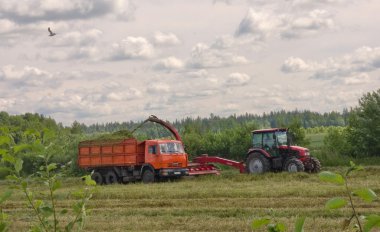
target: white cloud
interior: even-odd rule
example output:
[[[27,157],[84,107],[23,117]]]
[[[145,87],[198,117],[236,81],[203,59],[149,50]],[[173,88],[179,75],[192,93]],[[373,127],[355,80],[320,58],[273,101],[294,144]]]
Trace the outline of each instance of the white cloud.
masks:
[[[156,83],[152,85],[151,85],[147,88],[147,92],[151,94],[159,94],[166,93],[170,92],[170,86],[164,83]]]
[[[335,29],[335,21],[334,23],[333,15],[326,10],[322,9],[316,9],[306,12],[301,11],[299,12],[295,11],[285,12],[279,13],[273,10],[266,9],[259,11],[250,8],[245,16],[240,23],[234,35],[239,38],[243,36],[251,38],[250,42],[261,42],[273,37],[288,38],[286,39],[304,37],[318,34],[323,31]]]
[[[225,85],[230,86],[240,86],[244,85],[248,83],[250,79],[250,76],[248,74],[242,73],[231,73],[225,83]]]
[[[127,37],[127,38],[118,43],[114,43],[112,46],[112,49],[108,59],[113,60],[136,59],[147,59],[153,57],[154,53],[154,49],[152,45],[146,38],[142,37]]]
[[[80,0],[82,1],[74,0],[20,0],[18,1],[3,1],[0,5],[0,12],[2,12],[1,17],[5,17],[15,22],[22,23],[30,23],[40,21],[74,20],[75,19],[85,19],[111,15],[124,20],[132,18],[136,7],[127,0]]]
[[[208,71],[204,69],[199,69],[201,70],[193,71],[186,73],[186,76],[193,78],[205,78],[209,76],[209,75]]]
[[[311,71],[313,70],[313,65],[310,64],[306,62],[300,58],[294,57],[288,57],[284,62],[281,69],[283,72],[288,73],[300,72]]]
[[[154,43],[158,45],[177,45],[181,43],[177,36],[173,33],[170,33],[156,32],[154,36]]]
[[[213,68],[226,66],[230,66],[240,64],[245,64],[249,61],[243,56],[238,56],[226,51],[211,48],[205,44],[201,43],[197,43],[193,48],[191,53],[191,57],[189,62],[189,66],[193,68]]]
[[[184,66],[184,62],[179,59],[173,56],[171,56],[164,59],[162,59],[158,61],[154,64],[154,68],[157,70],[168,70],[166,71],[174,70],[178,70],[183,68]]]
[[[7,19],[0,19],[0,34],[4,34],[12,31],[19,27],[17,24],[12,21],[11,21]]]
[[[53,75],[48,72],[35,67],[27,66],[20,69],[13,65],[5,65],[0,70],[0,79],[13,85],[17,88],[26,88],[36,86],[56,86],[59,84],[58,81],[53,79]]]
[[[284,61],[282,68],[282,71],[286,73],[303,72],[307,71],[312,73],[311,77],[315,79],[320,79],[329,80],[337,78],[345,78],[344,84],[364,83],[368,83],[368,76],[367,72],[371,72],[380,69],[380,47],[361,47],[353,52],[352,54],[347,54],[341,57],[329,58],[322,62],[306,62],[299,58],[291,57]]]
[[[255,9],[250,8],[246,15],[240,23],[238,28],[234,35],[239,36],[246,35],[253,36],[254,40],[261,41],[265,40],[271,33],[281,25],[281,21],[271,12],[270,13],[264,12],[260,12],[253,10]]]
[[[95,44],[103,33],[101,30],[97,29],[89,29],[91,30],[83,31],[72,31],[55,37],[50,44],[56,46],[86,46]]]
[[[334,29],[335,25],[333,18],[332,20],[332,15],[325,10],[315,9],[310,12],[304,16],[295,17],[289,20],[282,29],[281,36],[285,38],[291,38],[302,37],[315,34],[323,30]]]

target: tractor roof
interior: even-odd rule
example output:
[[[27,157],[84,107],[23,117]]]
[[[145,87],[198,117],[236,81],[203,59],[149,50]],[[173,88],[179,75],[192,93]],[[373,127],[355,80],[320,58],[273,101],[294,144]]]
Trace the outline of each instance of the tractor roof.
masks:
[[[267,129],[263,129],[257,130],[252,131],[252,133],[262,133],[277,132],[285,132],[288,130],[285,128],[271,128]]]

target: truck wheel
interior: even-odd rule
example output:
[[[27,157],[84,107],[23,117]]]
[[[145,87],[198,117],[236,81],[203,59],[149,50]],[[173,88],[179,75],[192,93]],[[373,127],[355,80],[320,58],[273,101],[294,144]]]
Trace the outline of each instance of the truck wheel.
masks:
[[[304,171],[304,166],[302,162],[298,159],[294,158],[291,158],[287,159],[284,165],[283,169],[284,171],[293,172],[300,172]]]
[[[311,157],[310,159],[305,162],[305,171],[311,173],[316,173],[320,172],[321,168],[321,166],[320,162],[317,158]]]
[[[103,184],[103,177],[99,172],[95,171],[91,176],[92,179],[99,185]]]
[[[270,170],[270,164],[268,159],[261,154],[257,153],[253,153],[249,155],[246,162],[246,169],[247,173],[257,174],[261,174],[266,172]]]
[[[155,181],[155,177],[153,172],[150,170],[148,169],[144,171],[142,177],[143,184],[144,183],[153,183]]]
[[[115,172],[111,170],[107,172],[105,178],[106,185],[107,184],[113,184],[118,182],[117,176]]]

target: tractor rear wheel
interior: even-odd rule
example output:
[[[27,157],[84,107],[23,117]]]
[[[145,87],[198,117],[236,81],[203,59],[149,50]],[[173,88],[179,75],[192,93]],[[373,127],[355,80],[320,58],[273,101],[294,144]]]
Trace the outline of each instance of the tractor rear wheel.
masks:
[[[310,158],[310,159],[306,161],[304,167],[305,165],[305,171],[311,173],[316,173],[320,172],[321,168],[321,166],[320,162],[317,158],[311,157]]]
[[[99,185],[103,184],[103,176],[101,175],[102,174],[96,171],[94,171],[91,176],[91,177],[96,183],[97,184]]]
[[[270,170],[270,163],[268,159],[263,155],[259,153],[253,153],[249,155],[246,161],[246,169],[247,173],[257,174],[261,174],[266,172]]]
[[[142,177],[143,184],[144,183],[153,183],[155,181],[155,177],[153,172],[150,170],[148,169],[144,171]]]
[[[300,172],[304,171],[304,166],[302,162],[299,159],[295,158],[290,158],[285,161],[283,168],[284,171],[293,172]]]
[[[107,184],[114,184],[118,182],[118,179],[116,173],[113,171],[111,170],[107,172],[105,178],[106,185]]]

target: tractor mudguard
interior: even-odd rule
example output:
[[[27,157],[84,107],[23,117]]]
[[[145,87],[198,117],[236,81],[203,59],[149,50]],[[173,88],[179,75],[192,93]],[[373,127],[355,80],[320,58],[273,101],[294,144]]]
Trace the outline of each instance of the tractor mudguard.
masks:
[[[249,149],[246,155],[245,159],[246,161],[248,157],[251,153],[256,152],[260,153],[266,157],[269,158],[273,157],[269,154],[269,153],[262,149],[252,148],[254,149],[250,148],[252,149]]]

